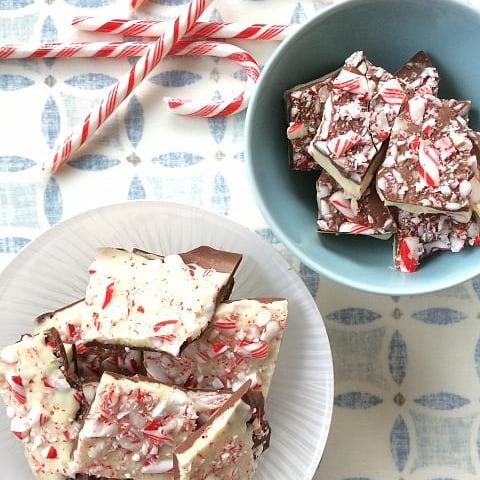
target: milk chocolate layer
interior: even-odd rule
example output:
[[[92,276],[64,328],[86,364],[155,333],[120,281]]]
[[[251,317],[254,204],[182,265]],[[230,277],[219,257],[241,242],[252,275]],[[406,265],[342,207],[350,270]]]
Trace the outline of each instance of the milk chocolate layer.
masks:
[[[398,113],[405,97],[405,93],[397,80],[383,68],[375,66],[360,52],[355,52],[345,61],[345,65],[332,83],[332,90],[325,104],[322,122],[308,150],[313,157],[342,187],[353,198],[359,199],[368,188],[378,166],[383,160],[388,137],[394,120]]]
[[[463,212],[470,210],[469,198],[471,190],[471,181],[477,164],[477,160],[469,134],[469,130],[464,115],[469,102],[463,101],[439,99],[430,95],[414,95],[408,101],[400,114],[395,121],[385,159],[377,174],[377,192],[387,205],[394,205],[414,213],[444,213],[449,214]]]
[[[460,252],[466,245],[474,246],[480,244],[479,227],[476,218],[464,223],[455,221],[452,217],[440,214],[415,214],[398,209],[398,216],[397,220],[398,228],[395,238],[394,247],[394,267],[405,272],[412,272],[416,270],[424,258],[438,251]]]
[[[410,94],[420,91],[426,92],[436,95],[438,91],[439,81],[439,77],[437,69],[432,64],[427,54],[423,51],[419,51],[402,66],[395,74],[396,77],[406,92]]]
[[[291,169],[296,170],[319,170],[320,166],[308,152],[308,148],[310,143],[313,139],[322,120],[325,103],[332,89],[332,81],[338,72],[336,71],[311,82],[295,86],[284,93],[284,98],[287,120],[287,137],[289,141],[289,164]]]
[[[336,181],[324,170],[317,180],[317,202],[318,210],[317,227],[319,232],[368,235],[387,239],[395,230],[395,222],[388,208],[380,200],[374,188],[369,188],[359,200],[350,198]]]

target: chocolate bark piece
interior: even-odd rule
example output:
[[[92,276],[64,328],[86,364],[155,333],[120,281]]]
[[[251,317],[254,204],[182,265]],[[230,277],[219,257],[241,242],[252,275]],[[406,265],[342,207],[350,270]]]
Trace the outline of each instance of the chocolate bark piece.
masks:
[[[0,391],[11,414],[11,430],[23,443],[26,458],[33,473],[40,478],[56,478],[69,476],[69,467],[83,413],[83,400],[80,386],[59,335],[54,328],[35,335],[24,335],[19,342],[4,348],[0,354]]]
[[[43,313],[35,319],[34,324],[33,333],[39,333],[50,328],[55,328],[60,334],[62,342],[72,344],[76,342],[80,337],[80,329],[82,320],[84,305],[84,298],[62,307],[52,312]]]
[[[106,345],[95,343],[77,344],[76,357],[77,373],[83,382],[92,382],[99,381],[103,373],[107,371],[127,376],[140,375],[146,374],[143,364],[143,351],[126,346],[120,345]]]
[[[205,480],[209,478],[227,478],[233,480],[247,480],[253,478],[256,466],[255,459],[263,450],[263,446],[256,445],[255,425],[263,424],[264,438],[267,444],[270,433],[268,425],[263,417],[263,405],[258,405],[258,397],[249,396],[250,380],[239,388],[226,403],[199,429],[174,451],[174,480]]]
[[[422,259],[427,256],[438,251],[446,251],[457,252],[461,250],[467,245],[473,246],[480,245],[479,226],[477,219],[473,219],[465,223],[455,221],[452,217],[441,214],[416,214],[398,209],[398,217],[397,221],[398,227],[394,243],[394,267],[406,273],[416,271]]]
[[[480,216],[480,171],[477,164],[477,168],[475,172],[475,176],[471,179],[472,191],[470,197],[470,203],[472,208],[476,214]],[[472,142],[474,155],[480,162],[480,132],[470,131],[470,135],[469,137]]]
[[[432,64],[427,54],[423,51],[419,51],[402,66],[395,74],[405,92],[409,95],[416,93],[430,94],[437,95],[439,84],[439,75],[437,70]]]
[[[374,188],[369,188],[359,200],[350,198],[336,181],[324,170],[319,177],[316,184],[318,209],[317,228],[319,232],[330,233],[341,233],[367,235],[385,239],[389,238],[395,230],[395,221],[389,210],[379,198]]]
[[[386,205],[394,205],[414,213],[468,213],[470,206],[469,198],[472,189],[471,182],[478,161],[469,134],[470,130],[464,117],[465,111],[469,106],[469,102],[463,101],[439,99],[430,95],[415,94],[411,97],[395,121],[385,159],[377,174],[376,184],[379,195]]]
[[[74,455],[73,470],[79,473],[114,478],[133,478],[143,480],[173,473],[173,448],[184,441],[196,428],[197,415],[192,401],[183,390],[134,377],[128,378],[112,374],[105,373],[98,386],[96,395],[79,435],[78,445]]]
[[[95,396],[79,436],[78,446],[75,452],[73,471],[84,474],[102,476],[109,478],[133,478],[137,480],[160,478],[168,478],[173,472],[173,449],[180,444],[203,423],[232,397],[232,391],[192,391],[164,385],[150,378],[136,376],[128,378],[117,374],[105,373],[97,387]]]
[[[75,365],[75,371],[83,382],[98,381],[105,370],[129,376],[146,373],[143,367],[143,352],[126,346],[118,345],[106,345],[95,343],[85,344],[82,339],[81,325],[85,310],[84,298],[54,311],[42,314],[35,321],[33,332],[38,333],[50,328],[54,328],[58,331],[65,346],[70,345],[70,351],[73,343],[76,347],[73,351],[73,361]]]
[[[394,121],[406,96],[398,80],[381,67],[374,66],[361,52],[355,52],[346,61],[344,66],[332,83],[333,88],[325,104],[322,122],[308,149],[310,154],[342,187],[353,198],[359,199],[369,186],[378,166],[383,160],[390,131]]]
[[[292,170],[319,170],[320,166],[308,152],[308,148],[310,143],[313,139],[322,120],[325,103],[332,89],[332,81],[338,72],[336,71],[313,81],[303,84],[297,85],[284,93],[284,100],[287,117],[287,137],[289,141],[289,165]]]
[[[91,274],[85,298],[86,310],[82,323],[82,337],[85,343],[93,342],[162,351],[177,355],[184,344],[198,337],[208,324],[220,299],[224,298],[232,284],[232,278],[241,259],[241,254],[222,251],[207,247],[202,247],[183,254],[152,258],[142,254],[110,248],[102,248],[98,250],[96,259],[90,267]]]
[[[288,303],[285,299],[266,298],[237,300],[220,304],[209,326],[201,336],[183,349],[179,358],[164,353],[146,352],[144,356],[146,369],[149,375],[164,383],[196,388],[238,388],[248,379],[252,379],[252,388],[263,392],[264,397],[267,397],[286,323]]]

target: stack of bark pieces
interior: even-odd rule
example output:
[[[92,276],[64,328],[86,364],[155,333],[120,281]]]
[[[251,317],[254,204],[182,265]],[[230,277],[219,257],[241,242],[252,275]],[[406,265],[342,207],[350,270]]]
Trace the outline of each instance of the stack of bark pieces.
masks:
[[[132,252],[111,248],[100,248],[89,270],[90,278],[84,299],[37,318],[33,331],[0,352],[0,388],[11,422],[11,431],[23,442],[26,458],[35,477],[42,480],[88,479],[175,480],[201,480],[209,478],[252,479],[257,457],[269,446],[270,432],[264,408],[287,318],[287,300],[274,298],[229,300],[241,255],[204,246],[182,254],[160,256],[137,250]]]
[[[480,158],[479,135],[467,125],[471,101],[438,98],[439,75],[424,51],[418,52],[394,75],[373,64],[360,51],[352,54],[339,70],[307,84],[298,85],[285,92],[288,128],[290,168],[294,170],[311,170],[320,172],[317,182],[318,231],[323,233],[367,235],[383,239],[394,237],[394,266],[403,271],[414,272],[423,258],[438,250],[460,251],[464,246],[480,244],[478,218],[480,211],[480,187],[477,163]]]

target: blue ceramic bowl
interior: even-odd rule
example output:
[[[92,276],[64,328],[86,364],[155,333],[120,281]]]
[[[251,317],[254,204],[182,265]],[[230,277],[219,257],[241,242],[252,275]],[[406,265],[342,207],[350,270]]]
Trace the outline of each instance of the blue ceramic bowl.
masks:
[[[351,0],[326,9],[306,24],[278,48],[265,67],[247,113],[246,130],[246,148],[248,172],[257,202],[265,218],[278,238],[309,267],[333,280],[358,289],[378,293],[394,295],[427,293],[452,286],[480,274],[480,248],[467,248],[459,253],[440,253],[425,259],[416,273],[402,273],[392,268],[392,242],[358,236],[318,234],[316,230],[316,208],[315,173],[289,171],[288,165],[288,146],[285,133],[286,125],[282,94],[286,89],[319,77],[341,66],[348,55],[357,50],[362,50],[375,63],[393,72],[419,50],[425,50],[439,70],[441,79],[439,96],[448,98],[471,99],[473,108],[470,125],[475,129],[480,130],[480,10],[476,10],[465,2],[450,0]]]

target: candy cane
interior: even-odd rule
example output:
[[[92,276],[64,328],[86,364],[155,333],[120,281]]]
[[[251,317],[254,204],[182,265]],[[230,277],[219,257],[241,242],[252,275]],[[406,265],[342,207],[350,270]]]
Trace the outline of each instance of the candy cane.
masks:
[[[169,108],[178,114],[183,115],[207,117],[220,116],[226,116],[244,109],[247,105],[252,92],[260,73],[258,65],[254,58],[250,54],[236,46],[230,44],[211,41],[203,41],[195,42],[181,41],[176,44],[172,53],[176,55],[187,55],[200,56],[207,55],[229,59],[241,65],[247,76],[247,84],[245,90],[236,96],[230,99],[208,102],[204,102],[171,98],[165,98]]]
[[[214,22],[195,22],[190,30],[187,32],[186,37],[228,39],[282,40],[286,38],[298,29],[300,25],[251,24],[235,23]],[[73,18],[72,25],[80,30],[125,35],[151,37],[158,37],[164,34],[168,22],[157,20],[99,19],[95,17],[87,16],[78,16]]]
[[[36,44],[8,44],[0,45],[0,59],[40,58],[77,58],[96,57],[113,58],[129,56],[138,56],[143,55],[151,44],[143,42],[94,42],[90,43],[49,43],[34,45]]]
[[[147,51],[120,81],[113,86],[97,108],[86,116],[81,127],[69,134],[64,142],[59,146],[54,155],[51,165],[44,165],[44,169],[51,170],[53,174],[69,159],[73,152],[82,146],[87,140],[103,123],[113,112],[130,94],[133,90],[153,69],[169,52],[179,40],[186,33],[212,0],[192,0],[187,9],[178,16],[167,28],[165,34],[150,46]]]

